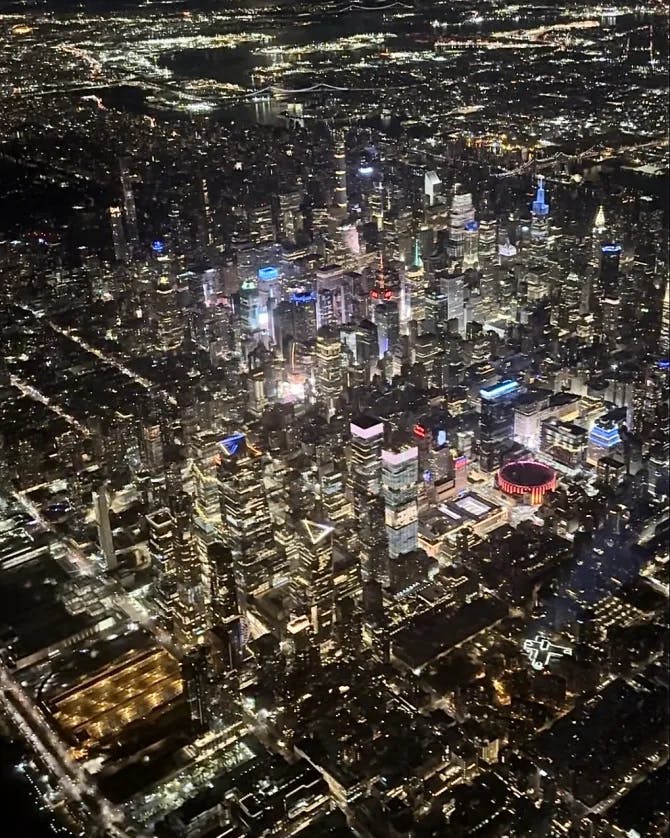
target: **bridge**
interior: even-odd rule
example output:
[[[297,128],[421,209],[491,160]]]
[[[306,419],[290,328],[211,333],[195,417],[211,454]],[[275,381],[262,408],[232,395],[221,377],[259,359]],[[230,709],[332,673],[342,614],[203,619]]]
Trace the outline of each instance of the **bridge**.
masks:
[[[415,6],[394,0],[394,2],[378,5],[366,5],[362,3],[350,3],[343,7],[333,10],[335,14],[353,11],[370,12],[381,11],[385,11],[398,8],[413,11],[417,11]]]
[[[662,147],[667,147],[669,143],[668,137],[660,137],[643,143],[616,148],[593,146],[585,151],[570,155],[563,152],[558,152],[553,157],[539,159],[534,158],[513,169],[498,173],[493,176],[499,179],[516,176],[534,169],[544,169],[557,163],[566,162],[571,160],[581,162],[602,160],[615,158],[623,154],[640,150],[645,148]]]
[[[252,90],[242,96],[241,99],[252,99],[259,96],[268,95],[286,96],[297,94],[304,94],[318,92],[371,92],[381,89],[378,87],[351,87],[337,86],[322,82],[319,82],[308,87],[300,88],[285,88],[275,85],[268,85],[262,88]],[[398,90],[407,89],[406,87],[385,87],[386,90]]]

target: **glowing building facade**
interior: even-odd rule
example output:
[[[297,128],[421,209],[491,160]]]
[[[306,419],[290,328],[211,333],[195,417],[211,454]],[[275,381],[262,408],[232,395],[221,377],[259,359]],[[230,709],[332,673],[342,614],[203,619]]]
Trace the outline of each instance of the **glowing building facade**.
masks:
[[[381,455],[382,471],[382,490],[385,506],[385,522],[389,556],[392,559],[416,549],[418,538],[418,449],[415,445],[393,450],[383,450]]]

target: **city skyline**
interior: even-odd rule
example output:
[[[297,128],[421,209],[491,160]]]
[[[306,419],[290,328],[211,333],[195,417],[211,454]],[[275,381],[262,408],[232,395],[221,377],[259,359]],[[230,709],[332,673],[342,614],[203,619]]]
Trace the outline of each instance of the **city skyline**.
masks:
[[[16,807],[0,819],[8,838],[443,838],[655,838],[668,832],[670,517],[670,284],[668,182],[668,6],[660,0],[614,8],[581,3],[528,6],[435,0],[255,2],[17,2],[0,15],[0,772]]]

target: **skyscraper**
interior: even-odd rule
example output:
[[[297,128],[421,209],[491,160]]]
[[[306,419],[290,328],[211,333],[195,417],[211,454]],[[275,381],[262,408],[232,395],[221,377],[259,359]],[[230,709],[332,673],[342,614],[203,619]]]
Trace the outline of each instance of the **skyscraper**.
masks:
[[[334,600],[333,589],[333,527],[306,519],[299,522],[297,537],[298,541],[296,565],[293,570],[291,581],[294,607],[297,613],[308,618],[314,642],[321,648],[329,641],[333,623]]]
[[[400,320],[398,303],[393,300],[388,300],[378,304],[374,308],[374,321],[377,327],[379,357],[382,358],[386,352],[392,352],[395,348],[400,336]]]
[[[544,176],[538,174],[537,183],[536,194],[531,206],[531,235],[532,239],[539,243],[545,243],[548,236],[548,219],[550,208],[545,198]]]
[[[328,265],[317,270],[315,287],[316,305],[316,321],[317,329],[326,326],[333,326],[347,323],[351,317],[351,282],[340,265]]]
[[[184,335],[184,323],[182,319],[175,282],[167,275],[163,275],[159,280],[155,289],[154,301],[155,305],[156,337],[156,347],[160,350],[165,352],[177,349],[182,343]]]
[[[466,328],[465,295],[464,289],[465,285],[463,273],[454,273],[442,268],[437,274],[440,290],[446,301],[446,315],[447,321],[455,321],[455,325],[456,329],[461,336],[465,336]]]
[[[449,212],[448,222],[447,255],[451,265],[455,267],[462,267],[465,250],[466,224],[475,221],[475,212],[471,194],[461,192],[461,184],[455,184]]]
[[[384,424],[379,420],[370,416],[360,416],[350,422],[351,441],[350,450],[350,482],[355,518],[359,518],[363,507],[367,504],[370,496],[379,495],[381,488],[381,450],[384,433]]]
[[[347,518],[351,515],[352,507],[345,495],[345,481],[342,472],[333,462],[320,466],[319,473],[320,494],[324,515],[329,522],[337,522]]]
[[[471,269],[476,268],[479,264],[479,247],[480,225],[478,221],[473,219],[465,223],[464,228],[464,241],[463,264],[464,269]]]
[[[218,653],[219,659],[217,669],[227,672],[236,671],[240,662],[245,632],[238,603],[233,554],[231,550],[216,540],[208,547],[207,554],[211,583],[211,602],[212,622],[217,638]]]
[[[116,557],[110,520],[110,511],[107,484],[103,482],[95,496],[95,512],[98,537],[98,541],[102,555],[105,561],[105,567],[107,571],[114,570],[117,565]]]
[[[413,262],[404,270],[401,288],[401,308],[400,321],[401,329],[406,334],[407,324],[412,320],[422,322],[425,318],[425,274],[418,237],[415,241]]]
[[[385,521],[389,555],[392,559],[416,549],[418,536],[418,448],[414,446],[406,446],[393,450],[383,450],[381,455],[382,465],[382,489],[385,505]]]
[[[329,416],[333,413],[335,401],[340,397],[342,389],[342,345],[340,340],[339,333],[328,327],[318,329],[315,354],[316,369],[315,380],[317,393],[325,402]]]
[[[249,595],[266,590],[280,570],[278,551],[274,540],[272,522],[263,480],[263,456],[261,451],[249,443],[245,435],[238,433],[220,441],[221,461],[219,475],[221,490],[221,508],[224,543],[232,552],[241,611],[244,612]]]
[[[133,178],[128,167],[127,161],[122,159],[120,162],[120,171],[123,196],[123,205],[124,209],[126,237],[132,254],[136,251],[139,246],[139,238],[136,205],[133,187]]]
[[[129,259],[129,255],[125,232],[123,227],[122,212],[118,206],[113,206],[109,208],[109,215],[115,261],[120,262],[125,262]]]
[[[620,262],[623,249],[621,245],[615,243],[602,245],[598,280],[599,294],[601,298],[606,297],[610,297],[614,298],[618,296],[620,280],[619,281]]]
[[[507,379],[493,385],[485,387],[480,390],[481,405],[479,440],[479,459],[482,470],[487,471],[492,471],[499,466],[500,454],[500,444],[513,436],[514,416],[514,404],[522,391],[518,381]]]
[[[192,502],[190,496],[182,492],[173,502],[174,531],[173,535],[176,594],[174,601],[173,622],[173,632],[176,641],[181,648],[188,649],[203,642],[207,624],[207,617],[204,584],[204,569],[196,547],[196,543],[193,532],[192,511]]]

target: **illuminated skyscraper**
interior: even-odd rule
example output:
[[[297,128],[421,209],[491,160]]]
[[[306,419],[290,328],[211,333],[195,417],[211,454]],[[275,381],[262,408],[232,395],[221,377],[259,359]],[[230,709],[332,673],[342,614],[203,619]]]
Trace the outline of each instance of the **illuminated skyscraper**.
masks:
[[[480,225],[478,221],[474,219],[465,223],[464,228],[464,241],[463,264],[464,269],[471,269],[476,268],[479,264],[479,247]]]
[[[173,631],[176,641],[180,647],[187,649],[203,642],[207,624],[207,616],[204,583],[204,570],[193,533],[192,516],[192,502],[189,495],[183,493],[174,499],[173,515],[174,519],[174,534],[173,538],[176,591],[173,616]]]
[[[435,171],[429,171],[424,173],[424,192],[425,200],[428,206],[432,206],[441,195],[441,189],[442,183],[438,175]]]
[[[199,432],[192,441],[193,459],[192,471],[195,493],[194,502],[194,511],[196,516],[206,522],[220,528],[221,522],[221,511],[217,471],[220,454],[217,435],[211,432]]]
[[[239,306],[240,324],[244,332],[248,335],[255,333],[259,328],[260,302],[258,284],[255,279],[245,279],[241,284],[239,294]]]
[[[499,309],[497,301],[498,292],[497,283],[497,267],[498,263],[497,240],[497,223],[495,218],[486,217],[480,221],[478,242],[479,250],[480,296],[480,306],[484,319],[495,319]]]
[[[164,464],[164,450],[162,432],[162,428],[156,415],[151,415],[146,417],[142,422],[141,428],[140,451],[140,456],[143,464],[151,475],[162,475]]]
[[[338,522],[351,516],[352,508],[345,494],[345,481],[341,470],[332,463],[328,463],[319,469],[319,480],[321,499],[324,515],[329,522]]]
[[[382,358],[386,352],[393,352],[398,342],[400,335],[400,314],[398,304],[395,300],[389,300],[378,304],[374,308],[374,321],[377,327],[379,357]]]
[[[251,241],[256,245],[262,245],[271,243],[275,241],[275,228],[273,219],[272,208],[270,204],[263,204],[253,208],[249,212],[249,224]]]
[[[381,455],[382,465],[382,490],[385,503],[385,521],[389,555],[392,559],[416,549],[418,536],[418,447],[408,446],[395,450],[383,450]]]
[[[466,225],[475,220],[475,213],[471,193],[462,193],[460,184],[455,184],[449,212],[448,227],[447,254],[451,264],[460,267],[463,263],[465,251]]]
[[[378,495],[381,490],[381,450],[384,433],[384,424],[379,420],[369,416],[360,416],[350,423],[351,442],[350,449],[350,481],[355,517],[359,519],[362,510],[368,502],[370,496]]]
[[[572,270],[567,275],[560,286],[560,299],[556,311],[556,325],[567,331],[575,331],[581,315],[581,304],[584,291],[585,279]],[[552,322],[554,316],[552,311]]]
[[[593,226],[591,232],[591,251],[589,255],[592,262],[597,265],[601,258],[601,247],[606,242],[608,229],[603,205],[600,205],[595,216]]]
[[[316,317],[317,329],[326,326],[334,326],[347,323],[351,318],[351,281],[340,265],[328,265],[317,270],[315,291],[316,299]]]
[[[400,318],[401,332],[406,333],[408,321],[414,320],[420,323],[425,319],[425,273],[421,253],[419,239],[415,240],[413,263],[405,269],[401,289],[401,311]]]
[[[481,405],[479,441],[479,458],[482,471],[492,471],[499,466],[500,453],[499,448],[501,443],[513,437],[514,417],[514,404],[522,391],[519,383],[513,380],[504,380],[494,385],[485,387],[480,390]]]
[[[219,475],[221,490],[221,508],[224,544],[232,551],[241,610],[245,610],[247,597],[251,594],[267,590],[280,570],[278,552],[273,536],[273,528],[263,480],[263,460],[262,452],[249,443],[245,435],[237,433],[221,441],[221,461]]]
[[[316,368],[315,381],[317,394],[325,401],[329,415],[333,412],[335,403],[342,393],[342,346],[339,334],[332,329],[325,327],[318,330],[315,353]]]
[[[550,208],[545,198],[544,176],[538,174],[537,181],[537,186],[535,198],[531,206],[531,238],[537,242],[545,242],[548,236],[548,219]]]
[[[174,529],[174,519],[170,511],[166,506],[147,515],[148,531],[148,543],[152,569],[159,582],[163,581],[174,576],[174,545],[173,541]]]
[[[465,288],[464,275],[461,273],[452,273],[445,269],[441,269],[437,274],[440,291],[446,302],[446,315],[447,321],[455,321],[455,325],[456,329],[461,336],[465,336],[466,328],[465,295],[464,288]]]
[[[281,240],[295,243],[297,236],[302,232],[304,222],[301,204],[303,197],[302,192],[293,192],[289,193],[284,193],[279,195],[279,235]]]
[[[155,292],[156,347],[164,352],[177,349],[182,343],[184,335],[184,323],[182,318],[175,284],[168,275],[164,275],[159,280]]]
[[[331,639],[334,606],[333,557],[333,528],[325,524],[303,519],[299,524],[297,537],[298,544],[296,565],[293,570],[291,583],[294,607],[297,613],[308,618],[314,642],[321,648]]]

